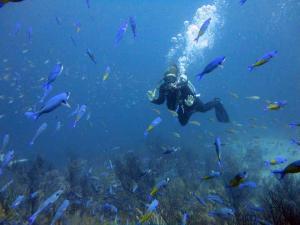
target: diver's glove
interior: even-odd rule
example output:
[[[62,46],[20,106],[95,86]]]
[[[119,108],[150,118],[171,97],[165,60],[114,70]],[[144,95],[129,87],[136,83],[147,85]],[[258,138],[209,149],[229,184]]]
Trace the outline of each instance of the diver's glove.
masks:
[[[155,99],[156,93],[156,89],[152,90],[154,91],[149,90],[147,93],[147,94],[149,101],[153,101]]]
[[[187,99],[184,100],[186,106],[187,105],[189,107],[191,107],[193,105],[195,100],[193,96],[192,95],[188,95]]]

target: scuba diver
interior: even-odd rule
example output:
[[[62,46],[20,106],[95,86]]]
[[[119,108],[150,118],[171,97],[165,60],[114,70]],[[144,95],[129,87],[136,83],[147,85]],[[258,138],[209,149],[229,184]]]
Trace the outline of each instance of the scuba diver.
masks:
[[[20,2],[24,0],[0,0],[0,8],[4,6],[4,4],[11,2]]]
[[[163,104],[166,99],[168,109],[177,112],[179,121],[182,126],[186,125],[193,113],[198,112],[206,112],[214,109],[215,111],[216,117],[219,122],[228,123],[230,120],[228,115],[219,98],[216,98],[210,102],[204,103],[200,100],[200,94],[197,94],[195,89],[191,82],[187,78],[187,76],[183,74],[179,75],[178,69],[176,65],[173,65],[165,72],[163,80],[160,82],[159,87],[157,87],[152,91],[148,91],[147,93],[149,101],[153,103],[158,105]],[[157,97],[157,89],[159,93]]]

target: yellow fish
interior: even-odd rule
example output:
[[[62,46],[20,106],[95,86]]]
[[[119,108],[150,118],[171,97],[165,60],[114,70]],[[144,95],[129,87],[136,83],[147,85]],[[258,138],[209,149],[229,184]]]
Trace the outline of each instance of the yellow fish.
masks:
[[[245,181],[247,177],[247,173],[245,172],[243,172],[238,174],[232,179],[231,179],[228,186],[231,187],[236,187],[245,182]]]
[[[174,117],[178,117],[178,113],[175,111],[169,110],[169,111],[172,115]]]
[[[193,120],[195,121],[190,121],[189,123],[193,125],[200,126],[201,125],[200,122]]]
[[[181,135],[179,133],[175,132],[173,132],[173,135],[177,138],[181,138]]]
[[[260,100],[260,97],[258,96],[248,96],[250,97],[246,97],[246,99],[253,100]]]
[[[159,115],[162,113],[157,109],[152,109],[153,111]]]
[[[237,99],[239,98],[239,95],[238,94],[233,92],[229,92],[229,94],[233,97]]]
[[[109,78],[110,72],[110,67],[107,67],[104,74],[103,73],[103,77],[102,80],[105,81]]]
[[[157,194],[158,190],[158,188],[157,187],[153,187],[153,188],[150,193],[151,196],[153,196]]]
[[[145,213],[147,214],[143,215],[139,221],[140,223],[144,223],[148,221],[153,217],[154,213]]]

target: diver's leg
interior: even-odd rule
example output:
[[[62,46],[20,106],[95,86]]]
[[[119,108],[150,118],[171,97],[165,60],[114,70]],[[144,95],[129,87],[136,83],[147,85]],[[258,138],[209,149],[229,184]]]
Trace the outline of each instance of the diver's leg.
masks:
[[[175,111],[177,107],[177,100],[175,95],[169,94],[171,95],[167,96],[167,108],[172,111]]]
[[[184,126],[187,124],[192,114],[192,111],[184,109],[184,108],[180,106],[177,111],[178,115],[178,119],[181,125]]]
[[[204,104],[198,97],[197,99],[195,107],[196,111],[201,112],[205,112],[215,109],[215,113],[218,121],[226,123],[230,121],[228,114],[220,100],[220,99],[217,98],[212,101],[208,102]]]

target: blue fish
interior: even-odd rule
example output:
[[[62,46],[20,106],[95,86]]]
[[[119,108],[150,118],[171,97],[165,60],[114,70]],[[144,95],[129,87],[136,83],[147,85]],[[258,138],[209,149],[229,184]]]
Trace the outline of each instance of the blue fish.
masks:
[[[215,143],[214,143],[217,155],[218,161],[219,166],[221,166],[221,140],[218,136],[215,140]]]
[[[42,203],[37,210],[32,216],[30,216],[29,220],[29,224],[32,225],[35,221],[39,214],[49,206],[55,203],[62,194],[64,191],[61,189],[55,192]]]
[[[84,115],[86,112],[87,106],[85,105],[81,105],[77,113],[76,112],[76,116],[73,124],[73,128],[74,128],[78,125],[77,124]]]
[[[147,209],[148,214],[149,213],[155,211],[159,204],[159,201],[156,199],[154,199],[150,204]]]
[[[2,175],[3,171],[4,168],[8,166],[8,165],[12,160],[14,157],[14,150],[10,150],[12,151],[8,151],[4,156],[4,158],[1,165],[0,170],[0,175]]]
[[[160,117],[158,117],[154,119],[144,132],[144,136],[147,137],[149,133],[150,132],[158,125],[162,122],[162,118]]]
[[[64,200],[63,202],[57,210],[52,220],[50,225],[55,225],[55,224],[62,216],[69,206],[70,205],[70,201],[68,200]]]
[[[24,0],[0,0],[0,8],[2,8],[6,3],[13,2],[20,2]]]
[[[29,27],[27,33],[28,35],[28,39],[30,43],[32,40],[32,31],[33,33],[32,27]]]
[[[258,185],[254,182],[252,181],[249,181],[242,183],[237,187],[240,189],[247,188],[245,187],[252,188],[256,188],[257,186]]]
[[[246,3],[247,0],[240,0],[240,4],[242,5]]]
[[[7,183],[0,189],[0,193],[1,193],[5,192],[8,188],[14,181],[13,179],[11,180]]]
[[[62,23],[61,18],[57,16],[55,17],[57,25],[61,25]]]
[[[25,196],[23,195],[19,195],[12,204],[11,207],[13,209],[15,209],[25,200]]]
[[[210,73],[211,72],[217,68],[222,66],[225,61],[225,57],[223,56],[221,56],[216,58],[207,65],[202,72],[196,75],[198,79],[198,80],[202,79],[202,77],[206,74]]]
[[[31,146],[34,145],[34,144],[36,140],[40,135],[42,133],[47,129],[48,125],[45,121],[44,123],[40,125],[40,126],[37,130],[35,134],[30,143]]]
[[[182,221],[181,224],[183,225],[187,225],[188,215],[188,213],[184,213],[182,217]]]
[[[224,202],[222,198],[218,195],[214,194],[211,194],[207,196],[207,198],[210,202],[217,203],[223,205],[224,205]]]
[[[298,127],[300,127],[300,123],[298,122],[292,122],[294,123],[290,123],[289,126],[289,127],[293,128]]]
[[[113,212],[113,213],[117,214],[118,210],[119,209],[115,206],[111,204],[107,203],[106,202],[103,206],[103,209],[107,211]]]
[[[86,0],[86,4],[89,9],[90,7],[90,0]]]
[[[205,207],[207,206],[204,199],[199,196],[197,196],[194,192],[193,195],[200,204]]]
[[[278,54],[278,51],[274,50],[276,51],[272,51],[268,53],[261,57],[262,58],[257,59],[255,63],[249,66],[248,65],[248,70],[251,71],[255,68],[263,65],[270,61],[270,60]]]
[[[2,145],[0,152],[4,152],[5,151],[7,147],[9,142],[10,136],[9,134],[5,134],[3,138]]]
[[[297,173],[299,173],[300,171],[300,160],[296,160],[298,161],[295,161],[284,168],[285,169],[280,170],[276,170],[272,171],[274,174],[278,174],[280,175],[280,179],[283,179],[286,174]]]
[[[212,18],[208,18],[201,26],[197,36],[194,40],[196,42],[198,42],[199,38],[203,35],[204,35],[210,23],[211,19]]]
[[[134,17],[130,17],[129,20],[129,21],[133,35],[133,36],[135,39],[137,35],[136,34],[136,23]]]
[[[71,107],[70,106],[67,101],[69,99],[70,93],[71,92],[64,92],[53,97],[45,103],[45,104],[39,111],[35,112],[26,112],[25,115],[29,118],[36,120],[37,119],[42,115],[51,112],[57,108],[62,105],[66,105],[67,107]]]
[[[115,38],[115,46],[119,46],[118,45],[123,38],[124,34],[126,33],[128,26],[128,21],[125,21],[120,27]]]
[[[53,87],[54,86],[50,85],[46,88],[44,88],[44,93],[39,102],[42,103],[45,101],[46,97],[50,94],[53,89]]]
[[[47,82],[43,85],[44,89],[49,89],[52,83],[56,80],[58,76],[60,76],[63,71],[64,68],[62,63],[57,63],[54,68],[48,76],[48,78]]]
[[[224,219],[228,219],[232,218],[235,214],[234,210],[231,208],[225,207],[223,208],[222,208],[215,210],[209,212],[208,215],[211,217],[219,217]]]
[[[291,139],[292,144],[294,144],[300,146],[300,141],[295,139]]]
[[[97,64],[95,57],[95,56],[90,49],[87,49],[86,53],[89,57],[91,61],[95,64]]]

